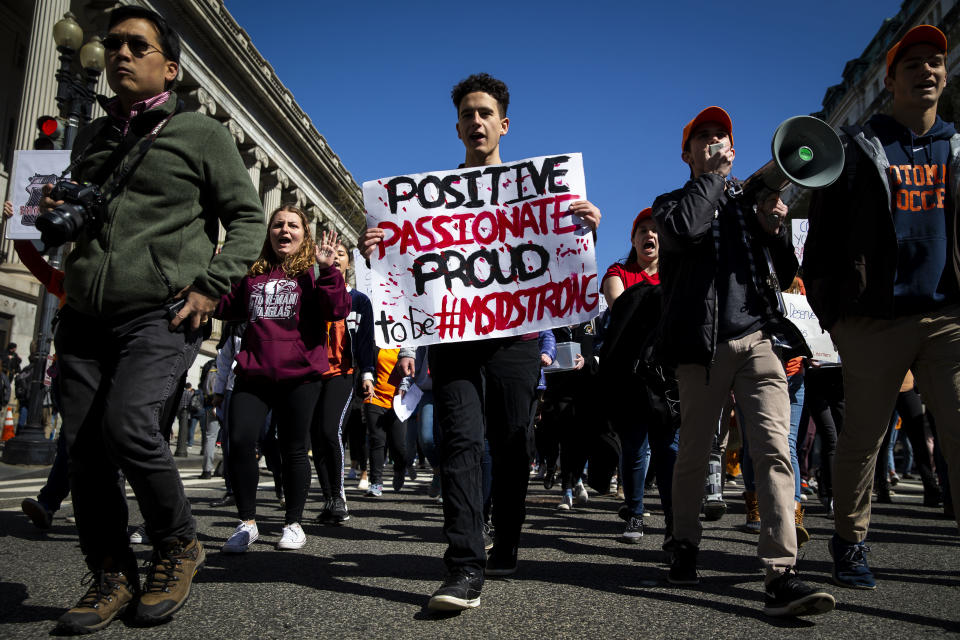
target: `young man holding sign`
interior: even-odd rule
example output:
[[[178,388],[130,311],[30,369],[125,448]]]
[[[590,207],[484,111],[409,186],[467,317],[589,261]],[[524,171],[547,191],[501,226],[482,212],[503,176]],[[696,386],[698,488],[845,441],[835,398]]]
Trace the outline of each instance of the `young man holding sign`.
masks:
[[[658,335],[657,356],[678,368],[681,420],[679,447],[673,478],[673,537],[663,547],[673,554],[668,581],[680,585],[698,584],[696,561],[702,529],[698,518],[712,439],[730,390],[734,391],[743,416],[744,435],[753,453],[762,523],[757,553],[766,569],[766,613],[770,615],[813,615],[834,609],[834,597],[805,585],[795,575],[797,543],[795,526],[794,477],[789,451],[790,403],[781,349],[810,355],[798,329],[784,318],[778,299],[779,282],[791,283],[798,265],[783,221],[788,210],[775,192],[754,205],[739,196],[737,184],[728,179],[734,158],[731,118],[721,107],[707,107],[682,129],[682,159],[690,167],[690,179],[683,188],[657,197],[652,209],[660,240],[660,275],[664,297],[663,316]]]
[[[524,505],[532,453],[530,432],[540,365],[537,332],[528,335],[437,344],[429,349],[430,368],[433,379],[436,417],[440,435],[439,448],[444,514],[444,533],[449,544],[444,557],[448,573],[442,585],[433,595],[428,607],[440,610],[458,610],[479,606],[483,575],[505,576],[515,572],[520,532],[525,513]],[[474,74],[455,86],[451,94],[458,113],[457,133],[465,148],[465,168],[501,165],[499,143],[510,127],[506,113],[510,95],[504,83],[486,74]],[[493,463],[493,518],[496,529],[496,542],[488,559],[485,554],[482,531],[482,494],[480,464],[485,434],[489,441]],[[585,199],[569,203],[569,212],[580,218],[580,224],[594,231],[599,223],[600,211]],[[358,244],[367,259],[385,239],[384,228],[372,227],[364,233]],[[402,351],[398,365],[406,375],[414,375],[413,349]],[[492,188],[509,179],[498,174]]]

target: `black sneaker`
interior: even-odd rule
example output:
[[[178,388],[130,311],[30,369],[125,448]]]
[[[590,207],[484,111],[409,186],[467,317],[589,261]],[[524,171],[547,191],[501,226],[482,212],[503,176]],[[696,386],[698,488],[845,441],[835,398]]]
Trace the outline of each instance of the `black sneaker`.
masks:
[[[494,531],[490,524],[484,523],[482,526],[482,532],[484,544],[484,550],[489,551],[494,547]]]
[[[331,502],[329,508],[329,522],[337,525],[342,524],[350,519],[348,509],[344,498],[340,497],[336,497]]]
[[[483,576],[478,572],[473,572],[463,568],[452,571],[448,574],[441,585],[432,595],[428,604],[428,609],[440,611],[456,611],[478,607],[480,603],[480,595],[483,583]]]
[[[675,585],[695,585],[700,583],[696,568],[696,561],[698,548],[685,540],[672,540],[664,545],[664,549],[672,554],[667,581]]]
[[[704,520],[709,521],[716,521],[721,519],[725,513],[727,508],[725,502],[722,500],[706,500],[703,507]]]
[[[553,468],[548,468],[543,478],[543,485],[546,490],[552,489],[555,484],[557,475],[557,471],[555,467]]]
[[[829,543],[829,550],[834,562],[832,576],[834,582],[840,586],[860,589],[871,590],[876,588],[876,582],[867,562],[866,554],[871,549],[863,543],[851,543],[834,534]]]
[[[53,512],[40,502],[31,498],[27,498],[22,501],[21,506],[22,511],[26,514],[38,529],[49,529],[52,524]]]
[[[216,508],[221,507],[232,506],[236,504],[235,498],[232,493],[227,493],[221,498],[212,502],[210,506]]]
[[[833,596],[821,590],[816,589],[801,581],[797,575],[796,570],[792,569],[772,581],[766,588],[764,613],[771,616],[802,616],[823,614],[833,610],[835,606],[835,600]]]
[[[400,467],[395,467],[392,482],[392,487],[394,492],[400,492],[405,482],[405,473],[404,468]]]
[[[322,507],[317,519],[321,524],[327,524],[331,523],[330,510],[332,503],[332,498],[329,496],[324,496],[322,500]]]
[[[627,526],[622,535],[622,540],[627,543],[634,544],[640,543],[643,535],[644,521],[642,516],[632,516],[628,522]]]
[[[486,567],[484,572],[486,576],[499,577],[511,575],[515,573],[517,569],[517,547],[505,548],[494,546],[487,559]]]

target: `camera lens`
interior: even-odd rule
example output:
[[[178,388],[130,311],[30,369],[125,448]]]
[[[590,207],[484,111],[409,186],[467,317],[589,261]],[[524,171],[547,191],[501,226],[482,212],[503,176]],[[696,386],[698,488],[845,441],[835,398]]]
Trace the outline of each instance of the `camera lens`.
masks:
[[[36,221],[36,227],[41,233],[41,239],[47,247],[59,246],[76,238],[85,221],[86,215],[85,206],[76,204],[66,203],[38,217]]]

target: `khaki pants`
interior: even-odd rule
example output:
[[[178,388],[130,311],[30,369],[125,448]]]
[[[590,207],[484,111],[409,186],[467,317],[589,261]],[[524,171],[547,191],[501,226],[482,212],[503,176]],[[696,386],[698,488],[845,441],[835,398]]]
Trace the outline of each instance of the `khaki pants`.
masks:
[[[680,394],[681,420],[679,450],[673,477],[674,538],[699,545],[702,529],[699,518],[701,500],[704,494],[704,480],[713,437],[730,389],[734,391],[743,421],[741,429],[749,444],[755,470],[762,525],[757,554],[767,569],[768,579],[795,564],[797,548],[795,524],[794,477],[788,445],[790,409],[787,383],[784,368],[768,337],[759,331],[742,338],[718,344],[715,362],[709,370],[700,365],[682,365],[677,368]]]
[[[831,334],[842,359],[846,413],[836,452],[833,483],[836,532],[848,542],[862,542],[866,537],[870,519],[871,491],[877,457],[901,384],[908,369],[913,371],[920,393],[936,421],[938,437],[947,462],[955,512],[960,514],[960,304],[933,313],[913,315],[890,320],[856,317],[844,319],[833,327]]]

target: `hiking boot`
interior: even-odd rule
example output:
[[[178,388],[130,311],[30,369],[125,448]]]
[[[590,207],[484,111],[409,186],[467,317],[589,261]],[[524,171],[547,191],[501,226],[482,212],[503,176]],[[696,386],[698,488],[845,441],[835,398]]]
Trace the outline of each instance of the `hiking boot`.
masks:
[[[517,569],[517,548],[514,546],[506,549],[495,545],[491,551],[484,572],[486,576],[506,576],[514,574]]]
[[[348,510],[345,499],[341,497],[337,497],[331,501],[329,509],[329,517],[328,522],[337,525],[342,524],[350,519]]]
[[[832,577],[834,582],[840,586],[852,588],[872,590],[876,588],[876,582],[866,560],[866,553],[871,550],[863,542],[857,543],[851,543],[834,534],[829,543],[829,549],[834,562]]]
[[[671,553],[670,567],[667,579],[669,583],[677,585],[695,585],[699,583],[696,567],[698,548],[685,540],[672,540],[665,544],[664,549]]]
[[[460,568],[450,572],[445,578],[442,584],[432,595],[428,604],[429,609],[439,611],[455,611],[478,607],[480,603],[480,595],[483,583],[483,576],[478,572],[471,571],[464,568]]]
[[[746,510],[746,515],[745,528],[748,532],[755,533],[759,533],[761,526],[758,498],[756,492],[745,491],[743,494]]]
[[[804,510],[802,507],[801,503],[797,502],[795,510],[795,522],[797,542],[798,548],[810,540],[810,535],[804,526]]]
[[[642,516],[633,516],[630,519],[621,537],[624,543],[636,544],[640,543],[643,535],[644,521]]]
[[[137,620],[143,623],[152,624],[165,621],[183,606],[189,597],[193,578],[202,567],[205,560],[205,551],[198,539],[194,538],[187,542],[180,540],[163,548],[154,551],[137,608]]]
[[[704,520],[709,521],[716,521],[722,518],[726,511],[726,503],[721,499],[719,500],[706,500],[703,507]]]
[[[769,583],[765,590],[765,602],[764,613],[771,616],[801,616],[822,614],[831,611],[835,608],[835,598],[824,591],[813,588],[800,580],[795,569],[791,569]]]
[[[100,570],[87,573],[81,583],[89,586],[85,594],[75,606],[63,614],[57,621],[57,631],[78,634],[90,633],[104,628],[125,611],[134,599],[139,585],[133,585],[123,573]]]
[[[26,514],[37,528],[45,530],[50,528],[52,524],[53,512],[42,503],[37,500],[30,498],[22,500],[21,508],[24,514]]]

